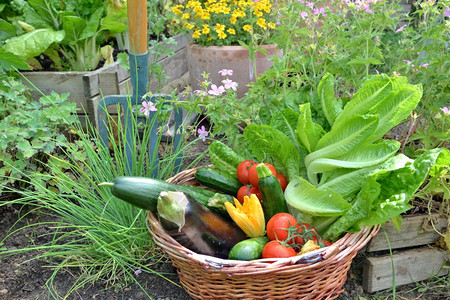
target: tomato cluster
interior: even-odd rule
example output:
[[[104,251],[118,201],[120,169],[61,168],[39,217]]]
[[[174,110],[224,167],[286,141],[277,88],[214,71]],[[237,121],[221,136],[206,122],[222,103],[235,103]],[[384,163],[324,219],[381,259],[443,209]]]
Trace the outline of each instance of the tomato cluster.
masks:
[[[295,217],[288,213],[278,213],[271,218],[267,224],[266,229],[268,239],[271,241],[265,245],[262,254],[262,258],[270,258],[291,257],[297,255],[297,253],[308,240],[312,240],[316,244],[322,247],[331,245],[331,242],[321,239],[316,229],[311,225],[307,223],[298,223]]]
[[[261,202],[262,200],[262,196],[258,186],[259,178],[257,174],[256,168],[259,163],[257,163],[253,160],[249,159],[250,160],[245,160],[240,163],[237,168],[237,177],[239,181],[243,186],[239,189],[237,195],[237,199],[242,203],[245,196],[249,196],[252,194],[256,195]],[[278,180],[283,191],[284,191],[287,185],[287,181],[286,177],[282,174],[277,172],[274,166],[268,163],[264,163],[271,171],[273,175],[277,177]]]

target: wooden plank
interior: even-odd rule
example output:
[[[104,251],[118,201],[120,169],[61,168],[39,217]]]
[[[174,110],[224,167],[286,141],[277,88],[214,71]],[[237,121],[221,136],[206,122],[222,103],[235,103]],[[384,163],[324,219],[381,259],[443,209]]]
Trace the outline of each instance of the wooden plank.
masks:
[[[167,57],[158,63],[162,66],[164,73],[168,78],[162,81],[160,87],[157,78],[149,77],[149,90],[153,92],[153,93],[157,93],[163,88],[167,85],[167,83],[175,80],[179,78],[185,74],[188,70],[188,63],[186,57],[186,48],[175,53],[173,56]]]
[[[449,252],[435,248],[424,247],[424,248],[403,251],[393,255],[392,258],[388,255],[381,257],[371,257],[366,259],[363,263],[363,288],[369,293],[387,289],[393,288],[392,265],[392,259],[394,265],[395,285],[398,286],[428,279],[435,275],[440,276],[448,274],[448,268],[441,268],[445,263],[449,261]]]
[[[405,216],[403,222],[401,231],[399,232],[394,228],[391,221],[388,222],[383,226],[387,233],[391,249],[405,248],[430,244],[434,243],[439,239],[440,235],[435,230],[435,229],[442,233],[446,230],[448,220],[446,218],[437,214],[430,215],[423,215]],[[389,246],[382,227],[377,235],[373,237],[367,246],[367,251],[370,252],[384,250],[388,250]]]
[[[83,107],[86,107],[86,97],[84,93],[84,83],[82,77],[83,72],[23,72],[23,75],[33,84],[31,84],[26,81],[23,82],[31,88],[31,95],[33,99],[38,99],[42,96],[39,90],[46,95],[50,95],[52,91],[53,91],[59,94],[66,93],[70,93],[69,100],[76,103],[78,112],[81,112]]]

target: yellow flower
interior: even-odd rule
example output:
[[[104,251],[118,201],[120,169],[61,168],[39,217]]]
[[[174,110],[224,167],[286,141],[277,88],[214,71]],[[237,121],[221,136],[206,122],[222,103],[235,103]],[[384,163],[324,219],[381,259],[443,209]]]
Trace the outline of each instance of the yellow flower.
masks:
[[[201,34],[200,30],[196,30],[192,35],[192,38],[197,39],[201,36]]]
[[[252,238],[255,237],[260,237],[265,235],[265,224],[264,213],[260,202],[256,195],[253,194],[249,197],[245,195],[243,205],[236,199],[234,199],[235,206],[229,202],[226,202],[225,204],[227,211],[233,220],[244,232],[248,236]]]
[[[276,23],[270,22],[269,21],[268,26],[269,28],[274,29],[276,25],[274,24]]]
[[[182,26],[190,30],[195,27],[193,26],[195,25],[193,25],[189,23],[186,23]]]
[[[229,19],[230,23],[234,25],[237,21],[237,18],[236,17],[232,17]]]
[[[182,13],[182,11],[181,11],[179,6],[176,6],[172,8],[172,12],[176,15],[181,15]]]
[[[267,25],[266,22],[264,18],[260,18],[258,19],[256,24],[262,28],[267,29]]]
[[[205,34],[205,35],[210,33],[209,25],[207,24],[203,24],[203,26],[202,33]]]
[[[182,16],[182,20],[186,20],[190,18],[190,15],[188,13],[184,13]]]
[[[223,31],[217,31],[219,39],[225,39],[227,36]]]
[[[215,31],[218,33],[222,31],[222,33],[225,29],[225,25],[217,24],[214,26]]]
[[[250,25],[244,25],[243,28],[243,30],[250,32],[252,28]]]
[[[235,29],[231,28],[227,29],[227,32],[230,34],[235,35],[236,34]]]

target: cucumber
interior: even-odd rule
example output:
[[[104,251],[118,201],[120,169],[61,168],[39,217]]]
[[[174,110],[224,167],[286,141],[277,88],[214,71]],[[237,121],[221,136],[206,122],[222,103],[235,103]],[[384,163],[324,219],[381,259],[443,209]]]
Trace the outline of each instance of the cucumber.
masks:
[[[235,177],[238,166],[244,159],[231,148],[225,144],[215,139],[211,144],[208,149],[211,162],[216,168],[230,174]]]
[[[227,215],[226,209],[221,209],[222,206],[210,206],[209,202],[211,198],[218,198],[225,199],[228,201],[232,201],[232,196],[218,193],[202,188],[179,184],[174,184],[161,180],[143,177],[122,176],[116,178],[111,182],[105,182],[98,185],[102,186],[106,186],[110,187],[113,195],[120,199],[138,207],[149,211],[156,212],[158,198],[162,191],[180,191],[190,196],[202,205],[211,209],[212,211]]]
[[[237,243],[229,252],[228,258],[234,260],[241,260],[248,261],[261,258],[264,247],[269,241],[268,237],[264,236],[265,237],[260,237],[247,239]]]
[[[256,171],[259,179],[258,185],[263,199],[263,207],[266,224],[275,214],[283,212],[288,213],[288,209],[286,201],[282,189],[278,180],[272,173],[268,167],[264,164],[260,164],[256,167]]]
[[[203,167],[196,170],[194,176],[196,180],[204,185],[225,193],[236,196],[238,191],[242,186],[242,185],[236,177],[229,174],[228,173],[218,169],[209,167]]]

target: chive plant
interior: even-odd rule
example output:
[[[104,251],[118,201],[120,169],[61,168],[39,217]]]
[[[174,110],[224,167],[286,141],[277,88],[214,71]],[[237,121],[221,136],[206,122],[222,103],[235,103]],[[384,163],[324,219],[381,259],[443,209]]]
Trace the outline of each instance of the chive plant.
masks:
[[[38,226],[45,225],[54,228],[50,242],[40,245],[14,250],[0,249],[0,257],[35,250],[39,252],[35,259],[44,259],[54,267],[53,275],[47,281],[49,295],[56,299],[60,297],[66,298],[77,290],[98,281],[104,282],[108,286],[123,286],[136,281],[135,271],[140,270],[152,273],[151,264],[161,259],[163,254],[154,244],[146,226],[146,212],[114,197],[109,190],[97,185],[121,175],[151,176],[154,157],[150,157],[148,149],[152,126],[160,126],[154,122],[142,127],[133,116],[131,128],[127,128],[126,122],[122,123],[120,117],[116,120],[108,114],[109,148],[102,148],[96,129],[88,121],[86,131],[78,119],[72,126],[70,132],[75,133],[76,138],[74,142],[67,141],[60,149],[59,153],[48,154],[48,160],[40,163],[50,171],[42,176],[34,177],[22,173],[22,184],[33,188],[22,190],[8,188],[12,192],[18,193],[21,198],[1,203],[0,206],[11,204],[31,206],[35,209],[56,217],[57,221],[51,224],[36,223],[28,226]],[[173,175],[176,156],[190,145],[187,141],[189,126],[183,125],[179,129],[182,136],[179,149],[174,149],[171,142],[160,158],[160,171],[158,177],[163,180]],[[64,296],[60,296],[53,283],[56,276],[62,271],[74,267],[78,268],[79,274],[72,287]],[[131,174],[127,172],[124,143],[127,130],[133,131]],[[1,242],[18,234],[26,227],[17,229],[12,227]],[[161,144],[162,130],[158,130],[157,145]],[[135,115],[134,111],[126,111],[122,115]],[[198,162],[199,157],[189,167]],[[155,273],[161,277],[165,274]],[[48,186],[51,181],[53,186]],[[25,218],[26,214],[19,217]],[[195,139],[192,143],[199,141]]]

